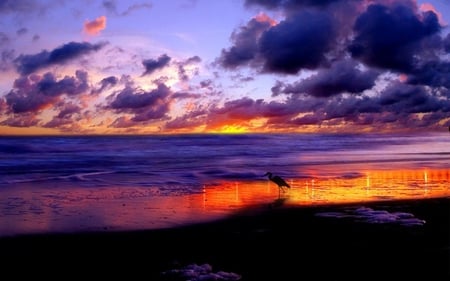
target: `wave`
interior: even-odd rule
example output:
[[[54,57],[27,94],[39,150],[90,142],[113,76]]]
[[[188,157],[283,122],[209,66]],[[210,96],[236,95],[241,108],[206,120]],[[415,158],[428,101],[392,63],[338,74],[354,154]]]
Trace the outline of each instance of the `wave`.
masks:
[[[325,176],[344,177],[358,174],[357,169],[353,170],[350,166],[366,166],[382,168],[387,165],[430,166],[450,167],[450,155],[447,135],[371,135],[275,134],[256,134],[252,135],[193,135],[159,136],[35,137],[10,137],[0,138],[0,185],[9,185],[38,182],[70,182],[86,186],[124,186],[129,185],[149,187],[157,186],[176,189],[180,186],[186,186],[189,191],[200,189],[206,183],[210,184],[223,180],[248,180],[263,179],[266,172],[271,171],[294,179],[321,175]],[[325,166],[333,167],[332,174]]]

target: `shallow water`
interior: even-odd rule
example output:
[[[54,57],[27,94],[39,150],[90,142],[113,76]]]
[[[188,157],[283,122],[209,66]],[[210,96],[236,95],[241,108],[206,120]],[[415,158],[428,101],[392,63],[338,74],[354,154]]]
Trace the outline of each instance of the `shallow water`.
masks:
[[[449,134],[415,135],[289,135],[209,135],[74,137],[0,137],[0,232],[1,236],[32,233],[127,230],[170,227],[219,218],[246,207],[261,204],[312,205],[414,198],[449,197],[450,161]],[[268,171],[281,175],[290,183],[291,189],[284,192],[262,175]]]

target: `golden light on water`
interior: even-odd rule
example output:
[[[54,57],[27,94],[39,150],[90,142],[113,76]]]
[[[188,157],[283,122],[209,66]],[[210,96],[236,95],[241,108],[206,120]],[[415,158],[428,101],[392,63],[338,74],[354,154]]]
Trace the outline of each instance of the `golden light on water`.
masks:
[[[72,186],[38,186],[34,183],[29,185],[25,184],[15,189],[0,190],[0,235],[47,232],[86,231],[103,231],[164,228],[221,218],[248,207],[260,207],[277,205],[296,206],[310,206],[327,204],[360,203],[389,200],[437,198],[450,196],[449,182],[450,178],[450,169],[400,169],[398,170],[368,170],[347,176],[291,178],[285,178],[292,187],[285,191],[280,190],[276,184],[263,177],[259,180],[249,181],[233,181],[214,183],[205,183],[199,192],[165,195],[160,193],[158,187],[117,186],[81,188]]]
[[[390,171],[378,170],[370,170],[359,176],[347,177],[291,179],[287,178],[292,188],[284,191],[279,190],[275,183],[265,180],[252,182],[226,183],[206,190],[205,200],[209,201],[204,205],[211,208],[222,206],[241,207],[258,204],[281,198],[285,199],[285,204],[292,205],[307,205],[330,204],[365,202],[374,201],[408,199],[420,199],[450,196],[449,182],[450,178],[450,170],[394,170]]]

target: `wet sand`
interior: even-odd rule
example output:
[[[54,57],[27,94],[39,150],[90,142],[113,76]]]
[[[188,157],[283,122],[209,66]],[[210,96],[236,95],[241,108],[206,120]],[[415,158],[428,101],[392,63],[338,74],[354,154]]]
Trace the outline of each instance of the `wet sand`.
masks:
[[[188,280],[161,273],[193,264],[212,266],[212,270],[239,274],[243,280],[450,280],[450,197],[444,198],[382,201],[378,202],[349,203],[324,206],[291,206],[279,201],[246,208],[229,217],[215,221],[174,228],[139,231],[28,235],[0,238],[3,273],[18,279],[32,278],[61,280],[82,278],[82,280],[96,279],[151,280]],[[320,214],[344,213],[361,207],[390,212],[408,213],[421,220],[423,224],[406,226],[395,222],[369,222],[351,217],[321,216]]]
[[[217,181],[203,186],[203,190],[184,192],[166,187],[118,186],[83,186],[79,182],[51,184],[45,181],[38,183],[20,183],[0,190],[0,237],[22,234],[73,232],[102,232],[157,229],[211,221],[228,216],[240,210],[268,204],[277,198],[283,198],[285,207],[360,203],[391,200],[422,199],[450,196],[449,184],[450,178],[450,169],[372,170],[359,171],[357,167],[350,166],[335,168],[321,166],[323,176],[300,178],[287,178],[291,188],[282,193],[277,185],[267,179],[247,181]]]

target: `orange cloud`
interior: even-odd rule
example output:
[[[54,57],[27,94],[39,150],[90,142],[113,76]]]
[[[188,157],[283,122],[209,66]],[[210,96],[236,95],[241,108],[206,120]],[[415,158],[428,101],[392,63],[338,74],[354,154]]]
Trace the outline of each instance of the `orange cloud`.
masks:
[[[98,33],[106,28],[106,16],[101,16],[91,21],[85,21],[83,29],[84,32],[90,35],[95,35],[100,34]]]
[[[267,15],[266,14],[261,12],[262,13],[260,13],[254,17],[256,21],[263,23],[266,22],[270,24],[272,26],[274,26],[278,24],[277,21],[271,18]]]
[[[398,78],[400,82],[405,83],[407,82],[408,78],[408,76],[407,75],[402,73],[403,74],[400,74]]]
[[[437,10],[432,4],[428,3],[424,3],[420,5],[420,9],[422,12],[426,12],[430,11],[435,13],[437,15],[439,22],[442,26],[445,26],[447,23],[444,21],[441,13],[437,11]]]

